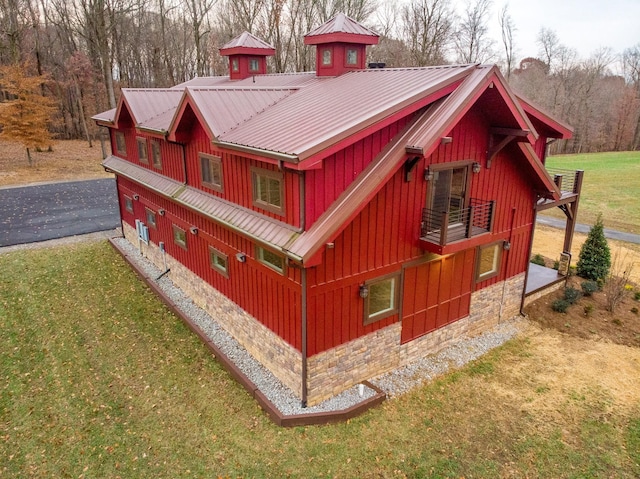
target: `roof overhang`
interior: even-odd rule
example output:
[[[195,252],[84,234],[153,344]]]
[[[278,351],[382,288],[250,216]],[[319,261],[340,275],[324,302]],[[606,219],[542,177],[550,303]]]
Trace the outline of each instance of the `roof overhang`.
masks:
[[[379,37],[376,35],[368,35],[356,34],[345,32],[336,32],[330,33],[309,36],[304,36],[304,45],[314,45],[332,43],[348,43],[355,44],[376,45],[379,41]]]
[[[570,139],[573,135],[573,128],[570,126],[554,118],[548,113],[544,111],[539,107],[535,106],[528,100],[519,95],[516,95],[525,113],[530,117],[534,118],[543,124],[548,128],[549,132],[554,133],[550,138],[565,139]]]

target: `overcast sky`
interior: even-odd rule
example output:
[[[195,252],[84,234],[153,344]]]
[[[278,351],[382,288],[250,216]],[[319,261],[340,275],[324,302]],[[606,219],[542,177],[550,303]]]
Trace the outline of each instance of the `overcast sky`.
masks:
[[[493,0],[491,17],[489,24],[498,46],[502,47],[498,18],[498,14],[505,3],[509,3],[509,11],[516,27],[514,38],[518,58],[536,55],[538,50],[536,38],[542,26],[555,31],[562,45],[575,49],[581,58],[588,58],[598,47],[611,47],[615,53],[621,53],[625,49],[640,43],[640,0]],[[454,0],[461,12],[464,8],[466,0]]]

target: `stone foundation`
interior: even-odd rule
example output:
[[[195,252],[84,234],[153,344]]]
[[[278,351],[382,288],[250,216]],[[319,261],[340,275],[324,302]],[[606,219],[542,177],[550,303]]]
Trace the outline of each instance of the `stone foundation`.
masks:
[[[462,337],[472,337],[492,328],[504,320],[509,319],[519,314],[520,302],[524,286],[524,272],[516,277],[481,290],[472,294],[470,315],[464,318],[404,344],[400,345],[401,331],[401,323],[396,323],[380,330],[309,358],[308,363],[308,385],[309,405],[313,405],[363,381],[408,364],[416,359],[436,353]],[[503,296],[505,302],[500,306]]]
[[[524,273],[508,280],[483,289],[472,294],[469,316],[404,344],[400,344],[401,326],[399,322],[355,340],[310,357],[307,364],[308,392],[307,402],[309,406],[315,405],[361,382],[407,364],[422,357],[437,353],[461,337],[472,337],[490,329],[502,321],[518,315],[524,286]],[[251,354],[300,397],[302,389],[302,358],[299,352],[225,296],[167,254],[166,258],[171,280],[209,314]],[[164,268],[162,254],[157,246],[150,241],[149,245],[142,244],[142,253],[160,269]],[[136,230],[125,223],[123,230],[125,236],[132,244],[138,245]]]
[[[171,270],[168,275],[175,285],[184,291],[197,305],[203,309],[223,328],[239,342],[251,355],[259,361],[289,388],[301,398],[302,384],[302,364],[301,353],[291,346],[232,301],[172,257],[166,254],[167,267]],[[152,241],[148,245],[142,244],[142,254],[160,269],[164,269],[162,254],[159,249]],[[138,246],[137,230],[124,222],[123,231],[125,238],[133,244]]]

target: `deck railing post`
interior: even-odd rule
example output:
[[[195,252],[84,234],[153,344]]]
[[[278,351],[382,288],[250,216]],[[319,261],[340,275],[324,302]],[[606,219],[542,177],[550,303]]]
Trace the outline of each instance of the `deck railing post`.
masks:
[[[468,208],[468,212],[467,221],[465,235],[466,238],[470,238],[472,236],[474,217],[475,210],[473,205]]]
[[[442,214],[442,218],[440,240],[440,245],[444,246],[445,245],[447,244],[447,237],[449,222],[449,213],[447,212],[443,212]]]

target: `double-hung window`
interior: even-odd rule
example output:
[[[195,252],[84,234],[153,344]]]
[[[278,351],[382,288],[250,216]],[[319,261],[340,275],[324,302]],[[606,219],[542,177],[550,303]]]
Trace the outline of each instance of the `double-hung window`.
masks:
[[[199,156],[200,160],[201,180],[202,184],[207,187],[219,192],[223,192],[223,183],[222,162],[221,158],[216,156],[200,153]]]
[[[281,173],[264,169],[252,168],[253,199],[254,205],[261,208],[275,213],[284,214],[284,207],[283,176]]]

